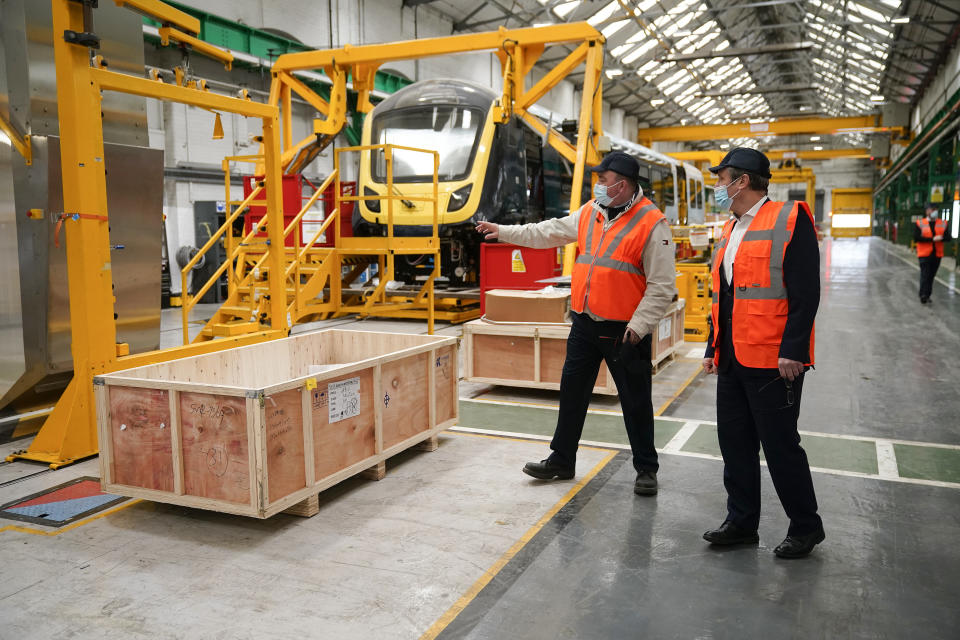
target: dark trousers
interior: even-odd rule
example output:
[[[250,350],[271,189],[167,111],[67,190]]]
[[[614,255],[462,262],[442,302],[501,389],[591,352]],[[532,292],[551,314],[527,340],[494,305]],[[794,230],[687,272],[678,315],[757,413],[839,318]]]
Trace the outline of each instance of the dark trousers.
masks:
[[[753,369],[744,367],[735,361],[719,373],[717,392],[718,437],[724,463],[724,484],[728,494],[728,519],[741,528],[754,531],[758,528],[760,512],[760,466],[759,451],[761,446],[779,499],[790,521],[788,535],[806,535],[822,528],[808,461],[797,430],[803,380],[803,374],[790,384],[790,390],[776,369]]]
[[[558,423],[551,445],[551,459],[564,465],[575,466],[576,454],[591,396],[598,374],[601,362],[605,361],[617,387],[626,428],[633,455],[633,463],[636,470],[658,471],[658,458],[654,443],[654,420],[651,393],[651,336],[645,336],[638,345],[621,344],[627,323],[608,321],[595,321],[585,314],[574,313],[561,379]]]
[[[919,258],[920,274],[919,296],[923,299],[931,297],[934,279],[939,269],[941,261],[941,257],[931,256]]]

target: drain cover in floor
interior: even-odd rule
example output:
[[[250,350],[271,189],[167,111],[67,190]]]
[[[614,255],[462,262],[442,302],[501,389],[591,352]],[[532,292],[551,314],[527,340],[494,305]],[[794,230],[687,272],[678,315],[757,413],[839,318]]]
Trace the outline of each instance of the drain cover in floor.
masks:
[[[103,510],[127,499],[121,496],[103,493],[100,488],[99,478],[89,477],[81,477],[35,494],[21,498],[0,507],[0,517],[15,520],[54,527],[60,527]]]

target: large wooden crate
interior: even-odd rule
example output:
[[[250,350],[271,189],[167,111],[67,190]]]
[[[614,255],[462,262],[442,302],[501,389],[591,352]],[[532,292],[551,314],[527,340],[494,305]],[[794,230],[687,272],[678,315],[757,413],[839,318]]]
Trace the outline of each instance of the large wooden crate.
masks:
[[[318,492],[366,469],[380,469],[386,458],[424,441],[435,441],[436,434],[457,421],[457,339],[449,337],[329,330],[103,375],[95,378],[102,486],[109,493],[263,518],[315,498]]]
[[[562,370],[566,354],[566,344],[570,329],[569,324],[556,324],[546,325],[493,323],[481,320],[474,320],[463,325],[465,380],[517,387],[559,390]],[[594,390],[596,394],[616,395],[617,391],[613,379],[606,366],[602,362]]]
[[[570,328],[570,324],[494,323],[482,320],[475,320],[465,324],[463,334],[465,373],[464,379],[468,381],[518,387],[559,390],[562,370],[566,354],[566,343]],[[684,299],[671,304],[652,335],[651,351],[654,370],[672,360],[682,345],[684,338]],[[616,395],[618,391],[606,365],[602,363],[593,392],[597,394]]]

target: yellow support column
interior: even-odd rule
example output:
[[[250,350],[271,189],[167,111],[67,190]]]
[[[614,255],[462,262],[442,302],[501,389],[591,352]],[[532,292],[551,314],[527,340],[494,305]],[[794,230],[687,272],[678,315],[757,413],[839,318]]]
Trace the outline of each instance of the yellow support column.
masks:
[[[54,468],[97,453],[96,417],[92,391],[93,377],[106,371],[116,360],[116,337],[105,176],[103,164],[104,152],[99,97],[91,88],[88,47],[65,43],[62,34],[68,30],[83,32],[83,4],[64,0],[53,0],[52,7],[53,40],[60,125],[64,218],[74,377],[29,448],[7,459],[23,458],[47,463]]]
[[[266,192],[267,228],[270,245],[268,251],[268,280],[270,295],[269,301],[271,328],[277,330],[288,329],[285,269],[284,221],[282,202],[282,175],[280,165],[280,151],[279,132],[275,129],[278,119],[270,118],[263,118],[263,147],[267,152],[264,159]]]
[[[570,199],[570,214],[580,209],[582,187],[586,165],[599,162],[594,136],[599,134],[601,127],[600,117],[596,112],[595,98],[599,95],[600,73],[603,57],[603,47],[599,41],[589,42],[581,100],[577,144],[577,155],[573,175]],[[575,243],[567,244],[564,250],[563,275],[571,275],[575,256]],[[591,129],[591,117],[595,119]]]

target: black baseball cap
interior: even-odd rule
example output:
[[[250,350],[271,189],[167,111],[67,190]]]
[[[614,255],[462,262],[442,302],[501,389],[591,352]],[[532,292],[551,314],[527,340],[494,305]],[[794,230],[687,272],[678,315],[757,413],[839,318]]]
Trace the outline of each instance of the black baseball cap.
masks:
[[[939,209],[940,205],[936,203],[931,202],[927,202],[925,206],[925,210],[935,209]]]
[[[614,151],[605,155],[600,164],[590,168],[591,172],[613,171],[630,179],[637,179],[639,175],[639,164],[635,158],[624,152]]]
[[[716,174],[721,169],[727,167],[737,168],[768,179],[772,177],[770,171],[770,163],[768,158],[762,153],[754,149],[743,147],[736,147],[728,152],[724,157],[719,165],[709,168],[710,172]]]

